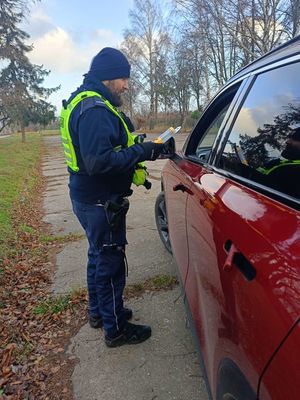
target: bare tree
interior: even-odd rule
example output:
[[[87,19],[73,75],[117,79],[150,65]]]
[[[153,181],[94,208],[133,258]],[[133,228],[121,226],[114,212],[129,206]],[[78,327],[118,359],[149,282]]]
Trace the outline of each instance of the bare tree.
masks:
[[[285,7],[283,10],[284,19],[283,22],[284,27],[288,37],[292,38],[300,34],[300,0],[286,0]]]
[[[137,107],[137,102],[138,96],[141,91],[141,86],[139,80],[139,75],[140,71],[137,70],[135,60],[139,58],[136,49],[135,41],[133,37],[127,37],[127,40],[122,41],[121,49],[126,55],[130,63],[134,65],[134,68],[131,69],[131,73],[129,89],[124,98],[124,102],[123,107],[125,112],[129,114],[130,118],[133,118],[134,114],[134,111]]]
[[[168,43],[168,36],[165,31],[163,21],[161,10],[159,4],[156,0],[134,0],[134,4],[129,13],[131,27],[126,30],[123,46],[132,49],[131,56],[131,61],[137,72],[136,78],[138,79],[140,84],[144,89],[144,93],[148,96],[150,105],[150,117],[156,116],[158,110],[157,73],[160,57],[164,56],[164,51]]]
[[[180,115],[180,124],[184,126],[186,117],[188,113],[191,96],[191,70],[187,54],[186,46],[184,41],[177,43],[173,51],[172,62],[170,66],[170,74],[174,96],[174,100],[178,107]]]
[[[256,59],[287,39],[293,37],[299,32],[300,0],[173,0],[174,9],[172,17],[168,17],[168,31],[164,28],[161,7],[164,3],[157,0],[135,0],[130,15],[131,27],[126,30],[123,46],[133,65],[133,83],[134,89],[131,94],[129,112],[133,113],[133,105],[138,97],[143,109],[148,105],[151,122],[159,110],[167,111],[171,109],[178,108],[183,118],[189,108],[190,101],[193,97],[199,111],[202,107],[203,103],[210,99],[212,94],[242,67]]]
[[[203,80],[205,79],[206,57],[205,46],[202,41],[198,41],[198,32],[193,31],[186,31],[183,36],[183,40],[185,44],[186,49],[185,54],[189,63],[190,73],[190,87],[191,93],[196,100],[197,110],[200,110],[202,107],[202,98],[204,93],[203,90],[204,89]]]
[[[183,17],[186,31],[192,31],[194,36],[193,40],[202,45],[202,53],[205,60],[202,64],[203,70],[202,86],[211,88],[215,83],[218,88],[240,68],[275,47],[289,36],[295,35],[299,28],[299,0],[179,0],[174,0],[175,5]]]

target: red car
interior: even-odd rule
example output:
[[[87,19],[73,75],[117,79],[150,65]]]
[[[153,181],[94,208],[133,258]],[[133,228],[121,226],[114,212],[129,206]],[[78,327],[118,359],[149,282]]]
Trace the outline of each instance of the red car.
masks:
[[[162,191],[158,197],[155,208],[157,225],[160,236],[167,249],[172,252],[178,266],[186,303],[204,369],[209,397],[218,400],[300,400],[300,38],[299,36],[259,59],[236,74],[212,100],[188,138],[182,151],[176,153],[167,162],[162,173]]]

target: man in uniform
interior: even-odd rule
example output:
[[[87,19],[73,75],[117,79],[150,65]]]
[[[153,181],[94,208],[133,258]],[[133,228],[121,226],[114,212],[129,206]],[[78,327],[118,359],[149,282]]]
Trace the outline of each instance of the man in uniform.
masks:
[[[132,311],[123,305],[123,293],[125,285],[126,267],[125,247],[127,243],[126,236],[125,218],[129,205],[127,197],[132,194],[131,183],[138,185],[147,185],[144,160],[155,160],[164,149],[164,145],[151,142],[143,142],[136,136],[131,133],[133,128],[129,120],[116,108],[122,105],[121,95],[129,89],[130,65],[124,54],[116,49],[107,47],[101,50],[92,60],[89,71],[84,77],[83,83],[71,96],[68,101],[64,101],[61,116],[61,134],[70,177],[69,183],[70,195],[74,211],[86,234],[89,243],[87,271],[87,281],[89,300],[89,322],[92,328],[104,328],[106,346],[111,347],[142,342],[151,336],[151,327],[133,324],[127,321],[132,317]]]

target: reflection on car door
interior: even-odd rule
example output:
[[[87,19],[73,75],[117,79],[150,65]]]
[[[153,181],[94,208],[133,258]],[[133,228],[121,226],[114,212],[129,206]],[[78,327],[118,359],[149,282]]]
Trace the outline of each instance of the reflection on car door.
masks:
[[[187,231],[189,247],[189,271],[186,284],[186,291],[203,351],[208,376],[212,388],[216,388],[216,373],[222,360],[226,356],[234,361],[242,371],[248,371],[247,379],[255,391],[259,377],[270,358],[299,314],[300,307],[298,293],[293,287],[299,280],[293,282],[292,277],[297,275],[297,261],[290,259],[289,254],[295,254],[295,246],[299,245],[300,222],[296,212],[251,191],[198,165],[198,178],[192,188],[187,203]],[[227,355],[224,354],[221,349],[227,348]],[[293,303],[298,306],[289,309]]]
[[[218,369],[225,358],[231,359],[245,375],[254,390],[258,388],[260,378],[279,348],[289,331],[300,316],[300,224],[299,211],[264,194],[266,191],[254,190],[242,181],[200,160],[196,160],[197,154],[201,154],[201,144],[195,147],[195,158],[190,151],[188,164],[189,178],[194,183],[190,186],[186,206],[186,216],[189,262],[186,284],[186,294],[196,327],[202,350],[207,374],[211,388],[216,389]],[[274,400],[280,384],[275,375],[272,380],[269,375],[265,382],[265,392]],[[288,383],[296,386],[300,393],[300,381]],[[264,93],[272,93],[265,88]]]
[[[173,254],[180,269],[180,272],[183,282],[186,276],[188,265],[187,236],[186,229],[186,201],[189,189],[192,183],[188,174],[184,173],[185,165],[186,163],[181,159],[179,165],[173,162],[169,164],[169,168],[166,170],[163,178],[166,197],[167,211],[172,209],[172,212],[168,213],[168,222]]]

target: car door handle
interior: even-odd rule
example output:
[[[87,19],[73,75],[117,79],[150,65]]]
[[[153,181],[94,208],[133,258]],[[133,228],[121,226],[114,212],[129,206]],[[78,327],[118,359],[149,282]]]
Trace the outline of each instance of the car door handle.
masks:
[[[224,271],[228,271],[235,267],[240,270],[241,273],[245,276],[248,281],[252,281],[256,275],[256,270],[250,262],[238,249],[231,240],[227,240],[224,246],[224,248],[227,253],[227,256],[223,268]]]
[[[178,191],[187,192],[189,194],[193,194],[193,193],[188,187],[183,184],[179,183],[181,184],[174,185],[173,187],[173,191]]]

